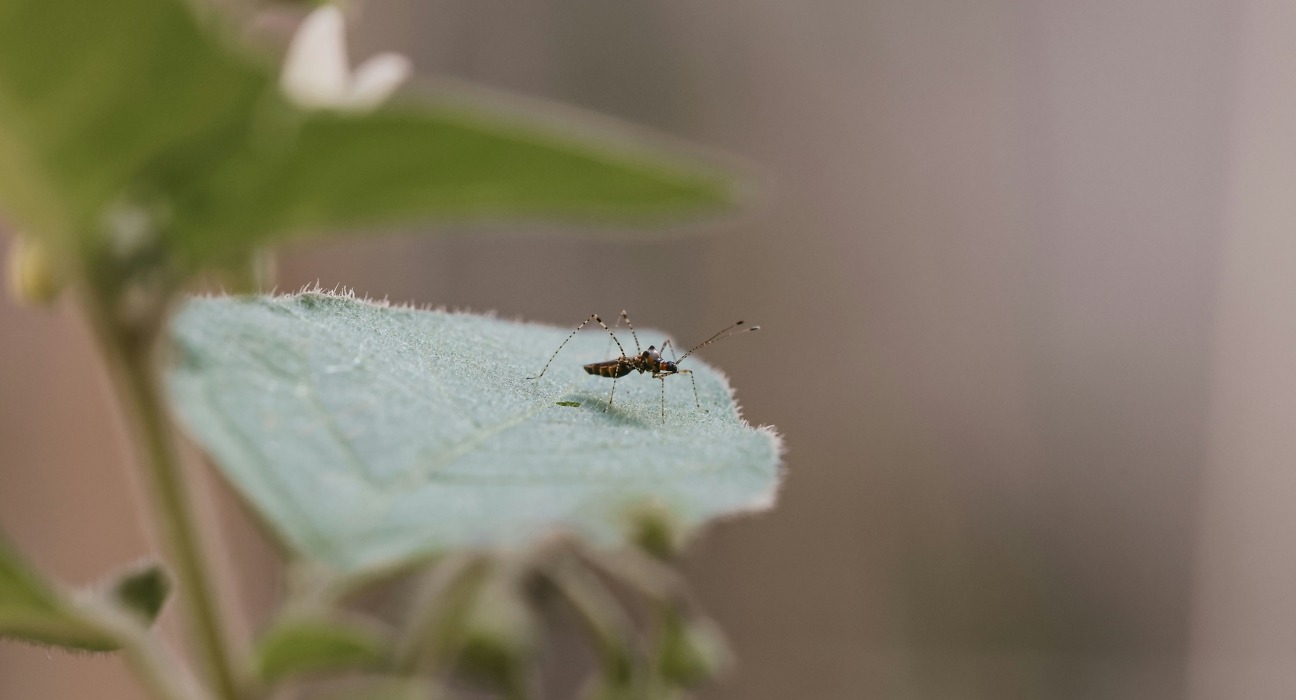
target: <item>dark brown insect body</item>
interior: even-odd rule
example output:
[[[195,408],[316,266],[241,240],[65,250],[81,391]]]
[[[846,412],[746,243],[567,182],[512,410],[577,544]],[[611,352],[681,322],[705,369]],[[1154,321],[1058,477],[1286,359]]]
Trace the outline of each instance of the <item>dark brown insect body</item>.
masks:
[[[636,345],[636,355],[628,355],[613,332],[603,322],[597,314],[593,314],[578,326],[563,342],[550,358],[536,379],[544,375],[552,361],[572,337],[591,321],[595,321],[607,331],[621,352],[619,358],[583,365],[584,370],[589,374],[614,379],[606,410],[611,407],[615,392],[616,380],[638,370],[639,374],[650,373],[653,379],[662,380],[661,401],[661,414],[664,421],[664,379],[675,374],[689,374],[693,385],[697,407],[702,410],[697,392],[696,383],[690,370],[680,370],[677,364],[702,347],[737,332],[759,330],[759,326],[740,328],[744,321],[738,321],[687,352],[677,360],[664,360],[661,352],[670,348],[673,356],[674,351],[670,340],[666,340],[660,350],[653,346],[641,351],[637,335],[628,317],[627,312],[623,310],[617,325],[623,320],[630,329]]]
[[[647,350],[636,356],[625,356],[612,360],[584,365],[584,369],[588,374],[611,378],[617,378],[625,376],[636,370],[641,373],[650,372],[656,379],[660,375],[667,375],[682,372],[676,368],[676,363],[663,360],[659,351],[654,346],[650,346]],[[669,339],[664,346],[669,345]]]
[[[631,373],[636,368],[633,362],[629,362],[619,359],[584,365],[584,369],[588,374],[601,376],[607,378],[617,378],[625,376]]]

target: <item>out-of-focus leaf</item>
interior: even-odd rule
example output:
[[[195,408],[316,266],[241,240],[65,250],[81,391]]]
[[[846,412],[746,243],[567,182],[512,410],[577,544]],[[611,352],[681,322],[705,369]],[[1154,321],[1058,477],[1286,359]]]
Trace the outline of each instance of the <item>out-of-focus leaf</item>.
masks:
[[[690,619],[678,609],[668,608],[660,613],[661,627],[657,662],[659,671],[663,677],[674,683],[687,687],[693,687],[716,676],[732,664],[730,653],[722,635],[713,623],[701,618]]]
[[[107,592],[111,600],[120,607],[132,613],[142,620],[149,623],[157,618],[172,590],[171,580],[160,564],[151,562],[141,566],[134,567],[118,575],[109,581]]]
[[[12,552],[4,541],[0,539],[0,636],[81,650],[104,651],[116,648],[116,643],[106,631],[85,617],[65,594],[33,572]]]
[[[777,483],[779,454],[776,435],[743,422],[723,376],[690,357],[705,413],[697,410],[687,377],[666,381],[666,420],[660,417],[658,382],[638,373],[618,380],[613,409],[604,412],[610,381],[585,374],[580,364],[606,359],[609,337],[579,333],[540,380],[531,379],[570,330],[469,315],[386,307],[341,296],[308,293],[290,297],[194,299],[173,323],[176,365],[170,376],[171,393],[183,420],[230,480],[296,552],[350,573],[466,547],[521,545],[555,529],[572,529],[606,545],[620,545],[633,535],[628,518],[646,502],[657,502],[688,528],[720,515],[768,506]],[[579,400],[580,409],[554,405],[558,400]],[[656,333],[644,330],[638,337],[660,341]]]
[[[418,678],[370,676],[372,677],[353,677],[339,680],[325,689],[310,693],[307,697],[311,700],[451,700],[455,697],[441,688],[424,679]]]
[[[297,110],[280,98],[267,67],[245,59],[200,25],[185,4],[175,0],[116,0],[111,3],[53,3],[47,0],[5,0],[0,5],[0,202],[30,233],[93,232],[109,205],[131,198],[148,209],[153,224],[190,263],[207,264],[214,257],[227,260],[282,236],[356,226],[432,220],[562,219],[591,223],[706,211],[732,204],[732,182],[726,176],[646,152],[624,140],[546,128],[501,110],[441,105],[353,114]]]
[[[193,177],[187,170],[239,141],[255,102],[270,84],[268,75],[230,52],[199,27],[186,4],[172,0],[114,0],[110,2],[51,2],[47,0],[0,0],[0,202],[29,235],[87,233],[107,205],[135,186],[173,187],[175,178]]]
[[[259,640],[255,654],[255,665],[259,676],[267,683],[273,683],[289,676],[316,671],[339,671],[377,666],[383,661],[389,649],[388,640],[379,633],[373,625],[334,616],[313,615],[309,616],[290,616],[278,622]]]
[[[483,109],[428,104],[419,110],[408,106],[363,114],[315,112],[281,134],[282,143],[261,143],[221,162],[191,199],[176,210],[175,246],[193,259],[223,258],[271,240],[347,227],[419,221],[431,223],[538,219],[590,224],[615,222],[658,223],[666,217],[712,212],[733,206],[736,196],[733,178],[611,138],[539,126],[520,114],[509,117]]]
[[[178,0],[120,0],[82,3],[41,0],[0,1],[0,205],[30,235],[94,235],[111,227],[109,212],[124,210],[143,216],[142,229],[162,239],[189,268],[231,264],[263,245],[289,236],[367,225],[536,219],[591,223],[640,222],[722,208],[732,203],[733,189],[729,176],[646,151],[622,137],[595,136],[574,126],[560,131],[507,109],[440,105],[388,108],[365,114],[299,110],[280,96],[270,68],[240,54]]]
[[[68,283],[66,272],[52,253],[47,241],[20,235],[12,238],[6,267],[9,289],[13,299],[22,303],[41,305],[50,305],[55,301]]]

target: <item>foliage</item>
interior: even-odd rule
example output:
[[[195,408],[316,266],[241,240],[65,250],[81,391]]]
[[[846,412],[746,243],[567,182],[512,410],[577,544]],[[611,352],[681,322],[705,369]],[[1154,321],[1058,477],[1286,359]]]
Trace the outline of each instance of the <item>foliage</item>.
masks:
[[[157,698],[259,698],[312,673],[364,669],[350,680],[363,696],[440,697],[456,672],[515,698],[535,689],[538,611],[556,596],[585,621],[604,665],[591,686],[624,696],[634,687],[664,698],[714,673],[723,655],[718,637],[697,613],[667,561],[689,530],[714,517],[769,504],[777,477],[778,447],[772,432],[746,426],[721,375],[695,362],[700,411],[682,377],[667,383],[663,419],[657,383],[639,375],[619,381],[616,404],[604,412],[603,387],[577,365],[607,357],[607,338],[578,337],[542,380],[527,379],[567,331],[482,317],[379,306],[331,294],[193,301],[170,323],[181,293],[204,270],[235,277],[270,244],[344,228],[524,219],[589,224],[646,224],[723,210],[735,203],[735,177],[629,136],[480,103],[424,98],[375,107],[293,103],[264,59],[230,40],[229,18],[180,0],[123,0],[101,3],[0,0],[0,212],[23,232],[8,266],[15,296],[43,303],[71,290],[100,344],[137,444],[141,476],[169,566],[132,567],[96,588],[74,593],[43,579],[0,542],[0,635],[78,649],[121,649],[147,689]],[[229,640],[168,418],[160,356],[174,360],[169,386],[178,412],[218,467],[286,545],[299,576],[282,611],[248,651]],[[402,572],[418,592],[400,613],[380,622],[355,616],[349,596]],[[172,576],[199,678],[149,628],[171,593]],[[641,605],[665,620],[643,645],[627,605]]]
[[[116,644],[109,633],[86,616],[68,595],[58,590],[29,569],[4,543],[0,541],[0,634],[36,642],[85,650],[103,651],[115,648]]]
[[[361,224],[530,217],[592,221],[671,215],[722,208],[732,201],[733,181],[715,171],[690,167],[624,140],[601,138],[478,106],[449,102],[399,104],[364,113],[299,109],[282,97],[265,66],[224,44],[219,35],[203,31],[183,3],[172,0],[124,0],[112,3],[52,3],[41,0],[6,0],[0,6],[0,201],[24,230],[96,251],[106,246],[133,248],[154,235],[175,263],[194,268],[226,262],[281,237]]]
[[[609,338],[578,334],[541,380],[530,379],[571,331],[480,316],[377,305],[341,295],[313,292],[290,297],[242,299],[216,298],[191,301],[174,322],[176,366],[170,381],[175,402],[193,433],[294,554],[322,561],[343,572],[383,568],[465,547],[518,547],[560,526],[606,544],[623,544],[634,512],[641,503],[662,503],[686,527],[715,516],[768,503],[775,485],[778,450],[771,433],[750,428],[741,420],[724,378],[702,363],[693,364],[704,411],[696,409],[691,383],[682,375],[665,381],[666,415],[661,417],[658,382],[638,374],[619,379],[615,403],[605,411],[610,382],[584,374],[579,364],[605,359]]]

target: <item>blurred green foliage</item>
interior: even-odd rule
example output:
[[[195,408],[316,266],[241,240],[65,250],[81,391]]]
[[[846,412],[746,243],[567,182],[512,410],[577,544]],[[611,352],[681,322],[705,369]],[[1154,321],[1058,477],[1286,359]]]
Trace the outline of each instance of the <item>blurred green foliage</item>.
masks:
[[[110,3],[68,3],[39,0],[6,0],[0,4],[0,205],[28,235],[54,238],[86,255],[123,244],[113,238],[161,240],[166,255],[185,270],[235,261],[259,246],[286,236],[368,224],[532,218],[591,222],[651,220],[655,217],[719,210],[734,202],[733,180],[723,173],[685,164],[611,135],[595,136],[574,124],[562,129],[508,110],[416,102],[361,113],[298,109],[281,96],[271,67],[231,43],[214,27],[203,27],[184,4],[173,0],[120,0]],[[140,221],[128,234],[115,219],[125,215]]]
[[[157,564],[131,568],[93,590],[72,594],[34,574],[0,541],[0,635],[79,649],[123,648],[148,689],[161,699],[261,697],[274,684],[321,670],[376,669],[371,691],[427,698],[440,686],[399,677],[435,675],[448,660],[513,697],[528,695],[539,641],[531,587],[546,579],[587,625],[603,662],[601,686],[612,692],[656,682],[664,697],[717,671],[718,640],[690,616],[668,619],[656,663],[635,639],[633,620],[576,553],[583,545],[545,540],[562,530],[611,547],[646,547],[657,559],[603,572],[636,594],[681,612],[674,582],[655,588],[624,572],[652,571],[677,550],[688,529],[716,516],[769,504],[777,481],[778,443],[773,433],[742,422],[725,379],[700,363],[692,365],[704,411],[678,378],[668,390],[663,420],[657,382],[625,377],[611,409],[578,365],[603,358],[607,338],[578,337],[543,380],[527,380],[568,331],[472,316],[387,308],[333,295],[193,302],[177,319],[171,336],[179,363],[169,380],[176,406],[219,467],[299,561],[327,579],[295,597],[247,655],[228,641],[162,400],[154,352],[184,284],[204,269],[247,271],[266,247],[295,236],[372,226],[537,220],[578,224],[653,224],[731,208],[739,192],[733,175],[666,152],[633,134],[493,103],[414,99],[372,109],[302,108],[284,96],[274,67],[230,37],[232,27],[213,8],[176,0],[89,2],[0,0],[0,215],[22,232],[10,258],[10,285],[19,299],[44,302],[73,286],[104,353],[141,450],[141,469],[204,678],[194,680],[147,631],[171,593],[171,577]],[[333,584],[355,587],[444,553],[489,550],[430,590],[445,594],[389,628],[342,613],[343,602],[320,592]]]
[[[356,618],[323,613],[307,614],[289,613],[261,635],[254,653],[254,663],[258,677],[269,685],[298,674],[323,671],[340,672],[349,670],[380,667],[391,645],[376,623]]]
[[[28,568],[4,541],[0,539],[0,637],[11,637],[44,644],[89,651],[105,651],[117,648],[118,642],[107,629],[87,613],[85,602],[77,599],[50,583]]]

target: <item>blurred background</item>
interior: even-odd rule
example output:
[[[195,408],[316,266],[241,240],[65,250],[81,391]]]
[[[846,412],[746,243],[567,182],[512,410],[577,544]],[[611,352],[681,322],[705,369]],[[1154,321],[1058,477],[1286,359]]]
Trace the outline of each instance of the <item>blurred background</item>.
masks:
[[[715,526],[696,542],[684,565],[701,599],[729,634],[741,662],[736,674],[702,694],[709,699],[1296,698],[1296,78],[1296,4],[1277,0],[989,0],[973,3],[944,0],[619,0],[373,0],[353,25],[353,60],[390,48],[410,55],[421,77],[450,77],[599,111],[750,161],[768,183],[756,209],[732,220],[631,244],[512,233],[445,238],[400,236],[290,249],[281,256],[280,287],[344,284],[365,295],[498,313],[565,326],[626,307],[639,325],[667,329],[684,343],[744,317],[766,331],[710,348],[706,359],[728,372],[750,422],[776,425],[787,439],[787,478],[775,511]],[[137,510],[121,432],[83,322],[66,302],[53,314],[0,301],[0,528],[39,566],[79,583],[151,551]],[[118,660],[0,644],[0,698],[135,698],[140,694]],[[255,622],[276,600],[275,559],[211,479],[215,516],[225,520],[225,561]]]

